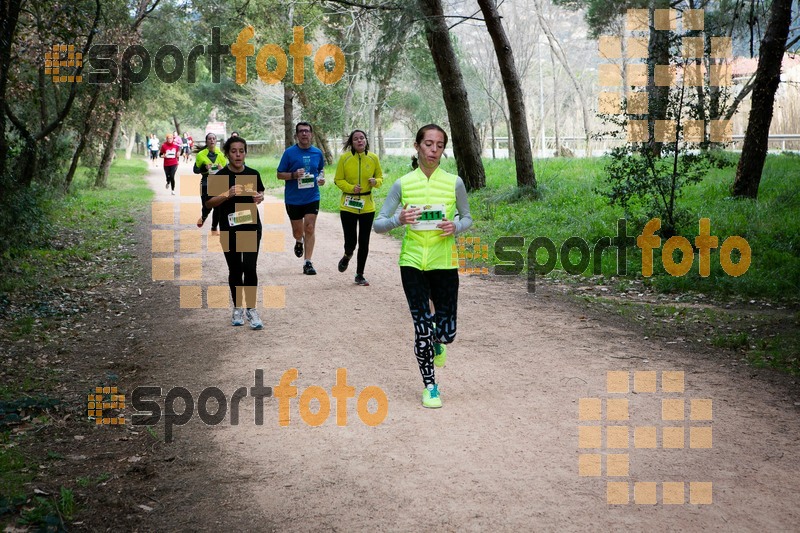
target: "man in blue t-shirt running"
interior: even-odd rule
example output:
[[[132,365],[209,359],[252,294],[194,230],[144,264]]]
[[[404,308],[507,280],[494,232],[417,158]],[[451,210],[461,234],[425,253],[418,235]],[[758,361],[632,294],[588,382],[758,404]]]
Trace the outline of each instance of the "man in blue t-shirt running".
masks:
[[[319,187],[325,183],[324,174],[325,159],[322,152],[311,144],[313,137],[313,127],[307,122],[297,122],[295,130],[296,144],[286,149],[277,168],[277,178],[285,181],[285,203],[287,213],[290,219],[293,235],[296,241],[294,252],[296,256],[305,258],[303,274],[315,276],[316,272],[311,262],[315,240],[315,225],[319,209],[320,197]]]

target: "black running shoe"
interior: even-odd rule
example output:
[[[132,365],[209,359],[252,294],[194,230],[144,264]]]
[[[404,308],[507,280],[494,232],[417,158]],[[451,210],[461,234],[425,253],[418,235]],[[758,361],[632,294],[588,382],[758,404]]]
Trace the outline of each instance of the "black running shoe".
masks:
[[[344,255],[338,264],[338,271],[340,272],[344,272],[348,269],[349,262],[352,256]]]
[[[311,262],[307,260],[303,267],[303,273],[307,275],[316,275],[316,272]]]
[[[303,243],[301,242],[296,242],[296,243],[294,247],[294,253],[298,258],[302,257],[303,253]]]

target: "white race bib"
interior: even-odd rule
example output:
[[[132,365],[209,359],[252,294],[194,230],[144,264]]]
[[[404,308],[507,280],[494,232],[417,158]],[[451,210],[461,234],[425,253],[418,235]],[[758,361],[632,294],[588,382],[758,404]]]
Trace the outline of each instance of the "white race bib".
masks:
[[[252,216],[252,212],[249,210],[238,211],[240,212],[229,213],[228,218],[229,226],[233,227],[238,225],[247,224],[251,224],[255,223]]]
[[[313,188],[316,182],[316,176],[309,174],[305,174],[298,182],[298,189],[304,189]]]
[[[421,231],[438,230],[437,225],[443,221],[445,214],[445,206],[442,204],[428,204],[424,205],[410,205],[409,208],[421,208],[422,210],[417,219],[417,223],[410,226],[413,230]]]
[[[174,149],[169,149],[165,151],[165,158],[175,158],[176,156],[176,150]]]
[[[358,209],[363,209],[366,201],[356,196],[345,195],[345,199],[344,204],[346,207]]]

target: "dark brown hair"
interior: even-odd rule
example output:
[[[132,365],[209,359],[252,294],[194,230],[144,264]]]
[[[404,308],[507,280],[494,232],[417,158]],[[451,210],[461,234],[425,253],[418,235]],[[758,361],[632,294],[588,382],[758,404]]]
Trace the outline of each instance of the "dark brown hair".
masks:
[[[366,140],[365,153],[368,153],[369,147],[369,142],[365,131],[358,129],[354,129],[351,133],[346,141],[343,146],[344,151],[350,149],[352,154],[355,155],[356,151],[353,145],[353,138],[355,133],[359,132],[363,134]]]

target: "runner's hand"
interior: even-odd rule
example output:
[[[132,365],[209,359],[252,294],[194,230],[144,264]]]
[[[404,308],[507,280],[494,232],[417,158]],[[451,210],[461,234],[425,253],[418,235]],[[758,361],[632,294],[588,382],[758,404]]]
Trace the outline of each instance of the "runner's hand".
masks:
[[[400,224],[418,224],[417,220],[422,210],[421,208],[416,208],[408,209],[408,204],[406,204],[400,212],[399,218]]]
[[[445,217],[442,222],[438,223],[436,227],[442,230],[440,237],[445,237],[449,236],[454,235],[456,230],[456,226],[454,222],[449,220]]]
[[[354,193],[360,193],[362,190],[361,186],[359,185],[355,185],[354,189]]]

